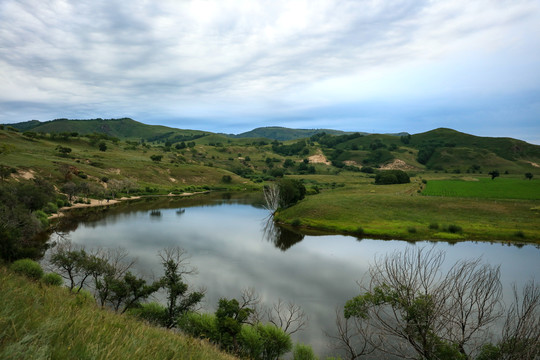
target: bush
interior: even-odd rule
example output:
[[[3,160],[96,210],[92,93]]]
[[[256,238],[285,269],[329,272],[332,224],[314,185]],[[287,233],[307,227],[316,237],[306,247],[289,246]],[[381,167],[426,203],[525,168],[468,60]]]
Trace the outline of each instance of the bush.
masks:
[[[293,353],[293,360],[315,360],[317,359],[311,347],[308,345],[298,343],[294,346]]]
[[[58,211],[58,207],[56,203],[48,202],[43,209],[43,210],[46,214],[50,214],[55,213]]]
[[[401,170],[385,170],[387,171],[382,171],[377,174],[375,178],[375,184],[382,185],[393,184],[397,184],[410,183],[410,179],[407,173]]]
[[[192,312],[188,312],[179,319],[178,323],[178,327],[187,334],[193,337],[198,338],[207,339],[213,342],[218,342],[219,336],[215,316],[211,314],[201,314]]]
[[[45,212],[41,210],[38,210],[34,212],[34,214],[41,224],[43,228],[45,228],[49,226],[48,216]]]
[[[167,309],[162,305],[158,303],[154,302],[149,302],[151,303],[142,304],[138,307],[130,309],[129,314],[136,317],[140,319],[148,322],[153,325],[160,326],[165,326],[167,317]]]
[[[297,227],[301,225],[301,220],[297,218],[296,218],[292,221],[291,225],[295,227]]]
[[[38,280],[42,277],[44,273],[39,263],[36,262],[30,259],[21,259],[16,261],[11,264],[10,269],[16,273],[23,275],[31,279]]]
[[[408,232],[412,234],[417,233],[417,231],[416,227],[409,227],[408,230]]]
[[[46,273],[42,278],[42,280],[45,285],[54,286],[59,286],[63,285],[63,279],[59,274],[55,273]]]
[[[452,224],[448,226],[447,231],[451,233],[460,233],[462,232],[462,228],[460,226],[453,224]]]
[[[430,224],[429,225],[429,229],[435,230],[439,229],[439,224],[437,223],[432,223]]]

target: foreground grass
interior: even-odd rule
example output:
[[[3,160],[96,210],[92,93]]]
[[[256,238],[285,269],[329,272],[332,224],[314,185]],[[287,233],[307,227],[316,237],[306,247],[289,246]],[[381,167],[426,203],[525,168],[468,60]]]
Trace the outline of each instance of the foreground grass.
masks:
[[[365,237],[413,240],[497,240],[527,242],[540,242],[540,201],[534,200],[460,198],[436,196],[421,196],[419,192],[423,185],[417,178],[410,184],[377,186],[357,178],[358,183],[348,182],[344,187],[326,191],[307,197],[299,203],[292,207],[277,213],[276,220],[283,223],[334,232],[350,233]],[[457,226],[458,231],[449,231],[451,225]]]
[[[152,327],[126,316],[121,316],[98,308],[93,300],[80,295],[69,294],[67,289],[45,286],[15,275],[0,266],[0,359],[202,359],[233,359],[207,343],[162,329]]]

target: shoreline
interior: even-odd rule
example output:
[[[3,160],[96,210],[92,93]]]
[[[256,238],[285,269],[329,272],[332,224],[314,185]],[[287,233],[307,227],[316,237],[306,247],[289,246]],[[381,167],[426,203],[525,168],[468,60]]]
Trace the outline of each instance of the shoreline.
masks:
[[[135,200],[140,199],[146,197],[184,197],[196,195],[201,194],[209,193],[211,191],[202,191],[204,192],[199,192],[176,194],[170,193],[166,195],[147,195],[128,197],[122,197],[118,199],[104,200],[90,199],[90,204],[84,203],[79,203],[64,207],[58,209],[57,213],[53,214],[47,218],[50,220],[55,219],[65,216],[65,212],[73,209],[95,207],[104,207],[120,203],[124,201]]]

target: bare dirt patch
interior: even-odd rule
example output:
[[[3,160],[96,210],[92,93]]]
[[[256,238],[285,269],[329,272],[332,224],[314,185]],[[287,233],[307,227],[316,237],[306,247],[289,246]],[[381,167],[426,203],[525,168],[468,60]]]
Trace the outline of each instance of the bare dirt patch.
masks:
[[[540,169],[540,164],[530,161],[527,162],[529,163],[534,167],[539,167]]]
[[[381,170],[410,170],[415,169],[415,167],[407,164],[402,160],[398,159],[394,159],[393,161],[380,167]]]
[[[20,170],[15,174],[11,174],[16,178],[21,178],[26,180],[30,180],[35,178],[35,172],[32,170]]]
[[[326,165],[330,165],[331,164],[328,160],[322,153],[319,153],[308,157],[309,162],[312,163],[321,163]]]

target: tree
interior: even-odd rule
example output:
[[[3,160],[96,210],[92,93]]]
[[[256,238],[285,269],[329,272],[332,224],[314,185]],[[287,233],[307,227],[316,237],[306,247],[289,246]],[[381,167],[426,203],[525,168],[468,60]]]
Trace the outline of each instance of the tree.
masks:
[[[164,155],[151,155],[150,157],[152,161],[156,162],[160,162],[162,160],[163,156]]]
[[[105,142],[100,142],[99,145],[99,150],[103,152],[105,152],[107,150],[107,146]]]
[[[362,294],[348,301],[345,306],[345,315],[346,319],[354,318],[362,322],[366,332],[372,334],[372,338],[365,338],[377,351],[405,358],[418,357],[425,359],[467,359],[477,352],[485,340],[482,336],[490,325],[502,316],[501,288],[499,267],[480,263],[479,259],[458,261],[444,274],[443,269],[444,253],[424,248],[409,248],[404,252],[397,252],[378,259],[369,269],[370,279],[368,285],[361,285]],[[382,339],[379,343],[372,339]]]
[[[164,275],[161,279],[161,285],[165,290],[167,294],[167,306],[166,327],[171,328],[175,327],[180,316],[191,310],[201,301],[204,296],[204,291],[189,292],[187,284],[182,280],[185,275],[196,273],[196,269],[190,266],[188,262],[188,258],[185,250],[178,247],[167,248],[159,252],[159,256],[162,262],[164,269]]]
[[[304,198],[306,193],[306,189],[302,182],[298,180],[294,179],[282,179],[278,184],[280,197],[279,206],[282,208],[286,208],[291,206],[295,204]]]
[[[498,178],[500,174],[498,170],[493,170],[488,173],[491,177],[492,180],[496,178],[497,176]]]
[[[59,144],[56,148],[56,149],[63,157],[67,157],[68,154],[71,153],[72,149],[68,147],[64,147],[60,145]]]
[[[233,299],[229,300],[222,297],[219,301],[218,308],[215,313],[217,329],[220,335],[220,342],[222,347],[227,350],[237,352],[239,347],[238,340],[238,336],[242,328],[242,324],[246,323],[252,311],[252,309],[245,307],[241,307],[237,299]]]
[[[525,177],[529,180],[532,180],[533,176],[534,175],[530,172],[526,172],[528,173],[525,173]]]
[[[387,171],[382,171],[377,174],[375,178],[375,184],[381,185],[394,184],[399,184],[410,183],[410,179],[406,172],[399,170],[385,170]]]

